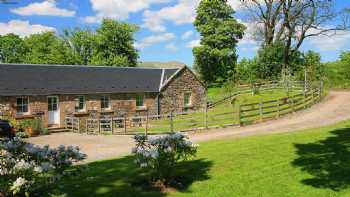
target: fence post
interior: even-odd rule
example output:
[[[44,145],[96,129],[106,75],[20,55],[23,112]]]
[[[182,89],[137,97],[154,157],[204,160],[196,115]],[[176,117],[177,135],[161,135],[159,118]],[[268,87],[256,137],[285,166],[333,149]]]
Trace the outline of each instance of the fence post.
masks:
[[[281,117],[280,116],[280,101],[278,98],[277,103],[277,118]]]
[[[238,125],[241,126],[242,126],[241,115],[241,106],[242,105],[238,104]]]
[[[263,111],[262,106],[263,108],[262,104],[263,106],[262,101],[260,101],[259,104],[259,109],[260,117],[260,121],[263,121]]]
[[[315,93],[314,90],[311,90],[312,102],[314,104],[315,104],[314,93]]]
[[[304,108],[305,110],[307,106],[306,103],[306,92],[304,90],[303,97]]]
[[[146,115],[146,120],[145,131],[145,135],[147,138],[148,134],[148,128],[149,118],[149,114],[147,110]]]
[[[85,122],[86,122],[86,132],[88,135],[88,117]]]
[[[127,131],[127,116],[125,113],[124,118],[124,132],[126,135]]]
[[[294,99],[293,96],[291,100],[292,109],[293,113],[295,112],[295,108]]]
[[[114,127],[113,116],[111,119],[111,130],[113,136],[114,133]]]
[[[320,101],[322,99],[323,89],[323,82],[321,79],[320,84]]]
[[[208,104],[206,104],[205,109],[205,128],[208,129]]]
[[[79,134],[81,130],[80,129],[80,118],[77,119],[78,121],[77,125],[78,123],[78,132]]]
[[[173,111],[171,111],[170,116],[170,131],[173,132],[174,132],[173,118]]]
[[[98,132],[100,135],[101,131],[101,119],[98,119]]]

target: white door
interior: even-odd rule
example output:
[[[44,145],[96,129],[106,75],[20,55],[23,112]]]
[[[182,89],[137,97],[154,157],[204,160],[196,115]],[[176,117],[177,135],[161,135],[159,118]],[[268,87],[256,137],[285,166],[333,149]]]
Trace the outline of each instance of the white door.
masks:
[[[48,124],[51,125],[58,125],[58,127],[60,122],[59,109],[59,101],[57,96],[52,96],[48,97]]]

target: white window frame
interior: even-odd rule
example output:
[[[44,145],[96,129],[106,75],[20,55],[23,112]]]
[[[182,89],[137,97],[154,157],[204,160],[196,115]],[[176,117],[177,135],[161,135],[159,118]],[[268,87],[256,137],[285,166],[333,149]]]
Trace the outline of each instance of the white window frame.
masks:
[[[183,102],[185,107],[193,106],[192,105],[192,92],[186,92],[185,91],[184,95],[183,99],[184,98]],[[189,95],[188,102],[189,103],[184,102],[186,101],[186,95]]]
[[[110,97],[106,95],[104,95],[100,97],[100,107],[102,111],[105,110],[110,110],[111,108],[111,106]],[[102,105],[103,101],[101,100],[106,100],[102,98],[107,98],[108,103],[108,107],[107,108],[103,108]]]
[[[77,97],[76,95],[76,100],[75,100],[76,102],[75,105],[76,103],[75,108],[75,112],[85,112],[86,110],[86,97],[82,95],[78,95]],[[78,108],[80,107],[81,97],[83,100],[83,107],[82,109]]]
[[[29,98],[28,96],[20,96],[22,97],[17,97],[16,100],[16,114],[21,115],[26,115],[30,114],[29,103],[30,103]],[[18,106],[19,108],[18,104],[18,100],[17,102],[18,99],[22,99],[22,107],[21,107],[23,111],[25,105],[24,104],[23,100],[26,99],[27,101],[27,105],[26,103],[27,107],[27,111],[26,112],[22,111],[18,111]]]

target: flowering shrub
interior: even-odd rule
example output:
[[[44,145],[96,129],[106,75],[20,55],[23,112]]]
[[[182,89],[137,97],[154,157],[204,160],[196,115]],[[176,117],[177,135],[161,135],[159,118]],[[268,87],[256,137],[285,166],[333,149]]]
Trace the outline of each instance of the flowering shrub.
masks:
[[[171,174],[176,163],[183,160],[187,160],[195,156],[197,151],[198,146],[187,140],[186,136],[180,133],[172,133],[165,136],[160,137],[156,137],[148,139],[145,135],[135,135],[136,147],[134,147],[132,151],[136,156],[135,162],[142,168],[146,168],[151,170],[152,179],[163,182],[170,178],[171,178]]]
[[[74,147],[70,146],[66,147],[62,145],[57,148],[51,148],[47,145],[43,147],[36,146],[25,142],[19,138],[15,138],[12,140],[6,140],[0,141],[0,184],[1,188],[5,188],[1,192],[11,195],[23,195],[27,196],[41,187],[47,184],[51,184],[66,174],[65,170],[75,162],[85,159],[86,155],[81,153],[78,147]]]

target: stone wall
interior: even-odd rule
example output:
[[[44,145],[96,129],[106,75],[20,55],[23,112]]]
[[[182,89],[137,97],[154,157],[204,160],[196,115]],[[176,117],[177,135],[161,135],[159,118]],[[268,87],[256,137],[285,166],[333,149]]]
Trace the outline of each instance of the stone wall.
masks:
[[[160,96],[160,114],[167,114],[171,112],[171,111],[175,112],[179,112],[195,110],[200,110],[204,109],[206,101],[206,90],[202,83],[198,80],[194,73],[187,68],[184,68],[180,73],[171,80],[163,89]],[[185,93],[191,93],[191,106],[184,106],[184,97]]]
[[[77,95],[59,95],[60,126],[63,127],[64,123],[64,118],[68,115],[86,117],[90,115],[88,112],[95,111],[99,114],[106,115],[121,116],[122,114],[133,115],[144,115],[147,113],[153,114],[157,114],[157,103],[156,99],[157,93],[145,93],[144,103],[146,107],[142,109],[136,109],[136,94],[125,94],[120,93],[116,94],[104,94],[110,97],[110,109],[105,111],[101,111],[100,94],[96,95],[95,94],[85,95],[86,111],[84,112],[75,112],[75,100]],[[37,116],[42,118],[44,127],[48,127],[48,111],[47,96],[29,96],[29,113],[24,115],[18,115],[16,112],[16,97],[0,97],[0,104],[6,105],[9,110],[10,111],[6,112],[16,119],[31,119]]]

